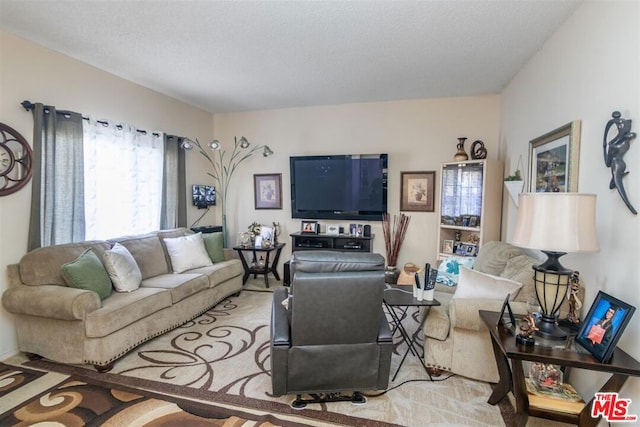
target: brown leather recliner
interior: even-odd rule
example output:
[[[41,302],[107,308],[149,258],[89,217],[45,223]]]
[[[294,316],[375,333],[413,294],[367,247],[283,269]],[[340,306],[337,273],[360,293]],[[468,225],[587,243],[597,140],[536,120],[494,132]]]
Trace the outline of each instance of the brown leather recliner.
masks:
[[[362,403],[366,401],[361,391],[386,389],[388,385],[392,350],[391,333],[383,309],[384,271],[385,260],[380,254],[324,251],[302,251],[293,253],[290,265],[291,279],[291,289],[279,288],[274,293],[271,323],[271,365],[272,387],[274,395],[297,394],[292,406],[303,407],[308,403],[349,400],[355,403]],[[354,392],[350,397],[342,392]],[[302,398],[308,394],[313,398]],[[282,301],[287,301],[287,309]]]

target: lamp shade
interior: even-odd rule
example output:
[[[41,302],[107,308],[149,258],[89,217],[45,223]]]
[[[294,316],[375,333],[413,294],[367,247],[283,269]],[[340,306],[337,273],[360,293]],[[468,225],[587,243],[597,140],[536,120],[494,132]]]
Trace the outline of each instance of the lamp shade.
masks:
[[[518,220],[512,241],[514,245],[526,248],[548,251],[569,253],[576,252],[594,252],[599,250],[595,223],[596,203],[596,195],[579,193],[520,193],[519,198]]]

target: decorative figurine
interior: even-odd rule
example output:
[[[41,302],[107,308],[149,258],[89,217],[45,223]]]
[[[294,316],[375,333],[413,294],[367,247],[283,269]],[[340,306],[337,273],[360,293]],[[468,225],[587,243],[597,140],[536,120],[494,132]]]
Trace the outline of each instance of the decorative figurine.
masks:
[[[458,150],[454,156],[454,160],[457,161],[464,161],[469,159],[469,157],[465,151],[464,148],[464,144],[467,138],[465,137],[461,137],[459,138],[458,139],[457,150]]]
[[[579,271],[574,271],[571,278],[571,289],[568,297],[570,306],[568,315],[567,320],[571,323],[575,325],[580,324],[580,311],[582,307],[582,303],[580,299],[578,294],[580,286]]]
[[[487,156],[487,150],[484,145],[483,141],[479,140],[476,140],[472,145],[470,151],[472,160],[473,159],[485,159]]]
[[[538,329],[536,326],[535,321],[533,314],[529,314],[523,318],[519,326],[519,331],[520,331],[516,337],[516,342],[523,345],[530,346],[534,346],[535,342],[533,335]]]
[[[628,199],[623,183],[623,177],[627,174],[626,167],[623,157],[630,148],[630,142],[636,137],[636,133],[631,132],[631,126],[632,120],[621,118],[621,113],[615,110],[612,114],[612,118],[608,121],[604,131],[603,146],[604,161],[607,167],[610,167],[612,176],[609,186],[610,189],[616,188],[624,203],[635,216],[637,212]],[[618,133],[609,141],[606,140],[610,130],[614,125],[617,129]]]

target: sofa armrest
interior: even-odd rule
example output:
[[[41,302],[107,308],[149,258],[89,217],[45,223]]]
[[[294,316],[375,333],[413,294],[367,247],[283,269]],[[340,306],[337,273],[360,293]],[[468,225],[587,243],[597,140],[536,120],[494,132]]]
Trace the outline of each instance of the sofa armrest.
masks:
[[[49,285],[33,286],[22,285],[11,287],[2,294],[2,303],[6,310],[11,313],[64,320],[83,320],[87,314],[101,308],[101,302],[97,293],[90,291],[56,285]]]
[[[484,324],[480,319],[479,314],[479,310],[483,310],[500,312],[504,301],[495,299],[478,299],[474,298],[464,299],[459,299],[453,298],[449,304],[449,315],[452,327],[475,331],[487,330]],[[514,304],[512,301],[510,305]]]
[[[226,261],[235,259],[239,259],[238,252],[230,248],[225,248],[223,249],[224,253],[224,257]]]
[[[274,290],[272,306],[271,331],[271,344],[275,346],[284,346],[289,347],[291,343],[289,323],[289,317],[288,310],[281,304],[288,296],[288,290],[285,288],[278,288]]]
[[[392,343],[392,336],[388,321],[385,314],[383,312],[380,319],[380,325],[378,333],[378,343],[387,343],[385,342]]]

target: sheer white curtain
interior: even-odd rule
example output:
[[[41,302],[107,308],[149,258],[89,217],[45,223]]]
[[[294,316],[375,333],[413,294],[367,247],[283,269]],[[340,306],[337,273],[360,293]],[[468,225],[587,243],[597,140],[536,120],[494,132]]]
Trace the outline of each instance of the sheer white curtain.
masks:
[[[161,132],[141,132],[129,125],[117,125],[92,119],[83,123],[84,161],[84,179],[86,239],[106,239],[127,234],[138,234],[160,229],[162,198],[164,140]]]

